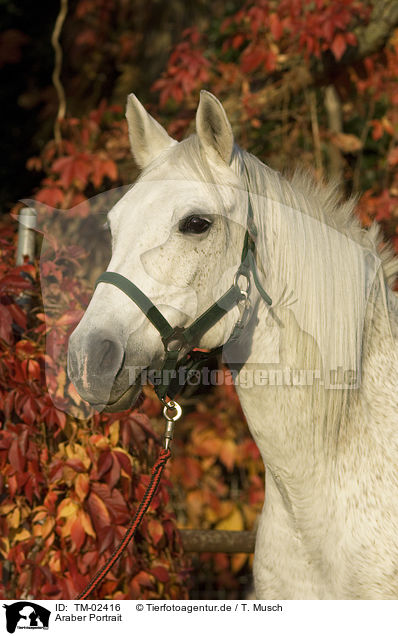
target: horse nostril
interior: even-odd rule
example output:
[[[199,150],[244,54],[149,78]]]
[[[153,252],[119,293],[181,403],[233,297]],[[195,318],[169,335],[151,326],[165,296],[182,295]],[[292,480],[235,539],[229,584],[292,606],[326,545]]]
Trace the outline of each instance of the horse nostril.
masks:
[[[121,340],[108,331],[91,331],[87,334],[77,331],[70,337],[68,352],[68,372],[70,378],[83,398],[89,401],[104,402],[108,399],[110,391],[118,375],[122,370],[125,358],[125,348]]]
[[[110,340],[104,340],[99,344],[98,355],[98,364],[101,368],[101,370],[116,373],[119,369],[121,362],[123,358],[123,353],[122,349],[120,345],[114,341]]]

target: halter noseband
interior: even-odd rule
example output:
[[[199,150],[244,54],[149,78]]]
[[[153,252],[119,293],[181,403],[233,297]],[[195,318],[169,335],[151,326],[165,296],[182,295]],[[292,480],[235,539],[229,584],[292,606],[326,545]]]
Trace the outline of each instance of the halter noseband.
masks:
[[[162,382],[154,387],[155,391],[162,403],[166,404],[166,395],[173,398],[181,386],[176,382],[172,382],[171,376],[178,366],[184,365],[190,369],[198,365],[210,356],[220,352],[225,345],[238,339],[246,322],[249,304],[248,299],[250,288],[250,272],[252,273],[254,282],[262,298],[269,305],[273,304],[271,299],[261,285],[258,276],[255,260],[255,242],[246,229],[240,264],[230,288],[188,327],[172,327],[165,317],[145,294],[131,281],[119,273],[106,271],[100,275],[96,282],[95,286],[102,282],[112,284],[125,293],[143,312],[159,333],[165,350],[165,358],[161,371]],[[240,319],[236,324],[230,337],[227,342],[206,354],[191,350],[198,345],[200,338],[228,312],[240,303],[244,304]],[[253,211],[249,195],[248,220],[248,225],[256,232],[253,222]],[[181,350],[187,346],[191,349],[180,365],[178,360]],[[246,290],[241,290],[238,284],[240,276],[246,277],[247,283]]]

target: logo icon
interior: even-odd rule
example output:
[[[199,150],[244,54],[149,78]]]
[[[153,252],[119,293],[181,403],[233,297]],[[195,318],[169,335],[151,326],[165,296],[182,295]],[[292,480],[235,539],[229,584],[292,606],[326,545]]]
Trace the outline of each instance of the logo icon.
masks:
[[[47,609],[35,603],[28,601],[19,601],[8,605],[4,604],[3,606],[6,610],[6,626],[8,633],[13,634],[16,629],[48,629],[49,619],[51,612]]]

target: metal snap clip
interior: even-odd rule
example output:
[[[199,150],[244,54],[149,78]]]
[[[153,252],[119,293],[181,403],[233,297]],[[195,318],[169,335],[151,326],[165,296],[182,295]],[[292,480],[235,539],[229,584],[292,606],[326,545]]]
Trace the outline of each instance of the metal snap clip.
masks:
[[[166,420],[167,420],[166,429],[164,436],[164,449],[168,450],[171,441],[173,437],[174,427],[175,422],[180,418],[182,413],[182,409],[180,405],[173,400],[166,403],[163,410],[163,414]],[[175,411],[175,415],[169,415],[168,411]]]
[[[173,422],[177,421],[181,416],[182,414],[182,409],[180,405],[175,401],[174,400],[170,400],[170,401],[166,403],[163,410],[163,414],[166,419],[167,420]],[[167,413],[170,411],[175,411],[175,415],[171,416]]]

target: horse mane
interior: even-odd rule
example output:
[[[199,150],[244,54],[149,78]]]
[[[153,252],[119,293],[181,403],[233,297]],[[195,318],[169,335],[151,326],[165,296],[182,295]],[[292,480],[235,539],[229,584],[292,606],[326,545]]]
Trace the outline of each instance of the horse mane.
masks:
[[[236,147],[231,166],[234,171],[243,174],[251,199],[258,236],[257,242],[258,264],[264,275],[264,281],[276,302],[274,308],[290,307],[300,330],[311,337],[306,340],[313,343],[302,360],[303,368],[309,368],[317,350],[321,357],[325,388],[333,388],[327,380],[338,369],[347,370],[356,381],[350,388],[358,388],[361,380],[364,329],[373,322],[374,309],[381,302],[390,331],[387,283],[394,284],[398,270],[398,260],[394,257],[390,246],[379,247],[381,234],[377,224],[369,230],[363,229],[354,213],[356,201],[354,197],[342,203],[336,182],[325,186],[315,183],[309,174],[296,170],[289,179],[268,167],[251,154]],[[281,291],[281,280],[287,286]]]
[[[311,205],[313,198],[321,202],[327,222],[348,235],[359,244],[369,248],[378,254],[388,286],[394,288],[398,275],[398,260],[391,243],[385,241],[380,225],[376,221],[368,228],[364,228],[355,212],[360,195],[355,195],[346,200],[342,199],[339,181],[334,181],[324,184],[317,182],[309,172],[297,170],[292,174],[291,183],[293,188],[298,188],[303,192],[311,208],[317,209]]]
[[[361,387],[364,334],[373,333],[376,308],[382,312],[382,333],[386,323],[391,334],[390,316],[397,312],[398,300],[387,286],[392,287],[398,275],[398,260],[389,244],[383,244],[380,228],[374,223],[369,230],[362,228],[355,212],[356,197],[342,201],[337,183],[317,184],[308,172],[295,170],[289,177],[278,173],[235,144],[228,173],[213,168],[202,149],[197,135],[193,134],[178,144],[162,152],[141,174],[139,179],[156,180],[160,178],[198,180],[208,185],[210,195],[220,213],[227,214],[218,185],[236,188],[243,206],[247,205],[249,192],[257,233],[257,264],[262,284],[274,301],[269,314],[289,321],[293,315],[304,340],[289,342],[296,356],[297,369],[320,369],[323,376],[340,367],[355,374],[355,384],[328,386],[327,380],[321,386],[335,390],[314,390],[310,401],[320,423],[313,422],[315,440],[333,452],[340,439],[340,432],[348,423],[349,404],[358,399],[358,391],[350,390]],[[267,364],[267,352],[263,351],[264,359]]]
[[[273,183],[278,182],[280,191],[285,192],[284,196],[291,200],[292,196],[290,188],[296,193],[301,193],[301,211],[314,217],[352,239],[357,243],[377,254],[380,259],[384,274],[388,285],[393,289],[398,277],[398,260],[391,243],[385,241],[379,224],[375,222],[368,228],[364,228],[355,212],[360,195],[354,195],[344,200],[341,191],[341,182],[337,180],[331,180],[325,183],[316,181],[310,171],[297,167],[292,171],[282,174],[275,171],[264,164],[255,156],[238,148],[235,157],[249,166],[252,173],[263,175],[260,179],[261,189]]]

